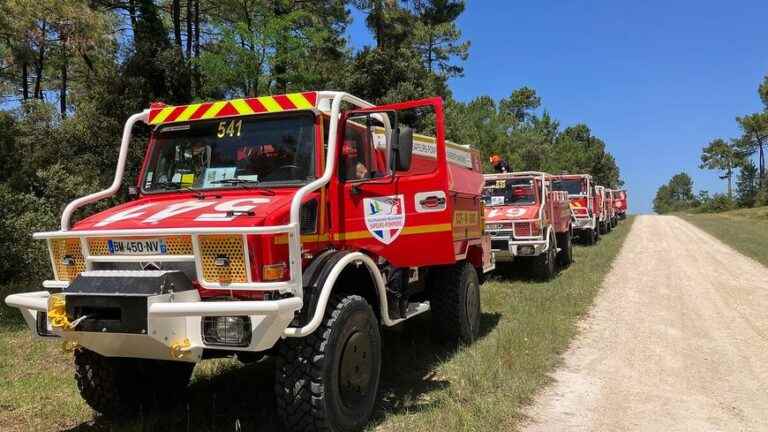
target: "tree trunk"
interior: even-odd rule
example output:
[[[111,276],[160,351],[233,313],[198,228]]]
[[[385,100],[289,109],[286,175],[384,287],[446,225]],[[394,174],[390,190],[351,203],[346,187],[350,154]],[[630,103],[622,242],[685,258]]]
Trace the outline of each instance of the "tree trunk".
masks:
[[[275,47],[275,63],[273,67],[273,76],[275,80],[276,89],[278,93],[287,93],[287,81],[286,77],[287,69],[284,58],[286,49],[284,39],[282,35],[279,35]],[[282,6],[280,0],[275,0],[273,4],[273,12],[277,17],[281,17],[287,14],[287,12]]]
[[[758,144],[759,152],[759,182],[761,189],[765,178],[765,160],[764,149],[762,140],[760,140]]]
[[[67,43],[66,38],[62,38],[61,42],[62,46],[62,56],[63,56],[61,68],[61,76],[60,101],[60,110],[61,118],[64,119],[67,117],[67,104],[68,70],[68,64]]]
[[[186,38],[186,57],[188,60],[192,58],[193,29],[193,0],[187,0],[186,23],[187,27]]]
[[[200,51],[200,0],[195,0],[194,9],[194,57],[199,59]]]
[[[181,9],[180,0],[173,0],[172,5],[172,19],[173,27],[175,42],[177,47],[181,48],[182,44],[181,35]]]
[[[45,58],[46,41],[47,33],[47,21],[43,20],[41,28],[41,42],[39,48],[39,55],[36,63],[35,70],[36,75],[35,80],[34,93],[33,97],[42,100],[43,98],[42,84],[43,70]]]
[[[136,7],[135,0],[129,0],[128,6],[131,25],[131,27],[135,35],[137,22],[136,11]]]
[[[200,55],[200,0],[194,0],[194,45],[193,49],[194,53],[194,58],[198,59]],[[192,90],[191,95],[193,98],[199,94],[201,85],[200,75],[198,70],[197,63],[192,62]]]
[[[22,64],[22,92],[23,100],[26,101],[29,99],[29,89],[28,64],[25,60]]]

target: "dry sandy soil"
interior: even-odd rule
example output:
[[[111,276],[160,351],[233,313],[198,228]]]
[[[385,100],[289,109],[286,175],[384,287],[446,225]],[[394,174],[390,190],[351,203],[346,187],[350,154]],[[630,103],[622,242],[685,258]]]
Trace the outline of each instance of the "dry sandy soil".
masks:
[[[554,431],[768,431],[768,269],[735,251],[687,222],[672,216],[638,216],[630,233],[579,336],[566,354],[563,366],[553,374],[554,384],[540,395],[527,413],[530,418],[524,429],[529,432]]]

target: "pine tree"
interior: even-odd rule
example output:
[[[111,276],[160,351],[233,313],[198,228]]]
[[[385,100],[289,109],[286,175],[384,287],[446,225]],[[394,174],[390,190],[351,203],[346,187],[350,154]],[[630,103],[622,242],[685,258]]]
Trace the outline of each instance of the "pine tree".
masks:
[[[737,178],[736,185],[737,204],[741,207],[754,207],[756,200],[758,191],[757,178],[757,168],[751,160],[747,160],[746,162],[742,163],[740,172]]]

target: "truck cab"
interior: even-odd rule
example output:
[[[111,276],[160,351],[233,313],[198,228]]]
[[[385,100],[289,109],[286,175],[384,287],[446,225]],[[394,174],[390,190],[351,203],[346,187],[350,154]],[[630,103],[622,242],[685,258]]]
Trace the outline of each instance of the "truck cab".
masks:
[[[43,281],[43,290],[10,295],[5,303],[18,309],[37,336],[64,341],[74,352],[80,394],[96,410],[107,415],[121,415],[184,392],[193,365],[204,358],[237,355],[244,359],[272,353],[276,358],[276,396],[279,415],[289,430],[357,430],[365,427],[375,404],[381,366],[381,327],[390,327],[432,309],[434,333],[450,343],[469,343],[478,337],[480,317],[479,280],[494,267],[489,237],[483,233],[481,194],[483,179],[476,150],[446,142],[442,100],[438,97],[377,107],[348,93],[319,91],[173,106],[158,104],[129,118],[125,126],[113,185],[106,189],[75,200],[64,209],[59,230],[33,234],[48,245],[54,279]],[[71,223],[78,208],[114,196],[122,186],[133,127],[140,122],[152,128],[148,146],[131,201]],[[320,409],[306,409],[320,400]]]
[[[616,190],[614,198],[614,206],[618,219],[625,219],[628,207],[627,194],[626,190]]]
[[[592,180],[592,176],[588,174],[561,174],[553,177],[553,189],[566,192],[569,198],[572,215],[574,232],[582,242],[588,245],[594,245],[599,238],[598,209],[595,204],[595,191]]]
[[[557,266],[568,266],[572,260],[571,239],[571,216],[567,193],[552,190],[551,175],[541,172],[511,172],[513,173],[486,174],[483,195],[485,206],[486,231],[491,237],[491,245],[496,257],[497,263],[510,263],[516,260],[528,260],[535,274],[544,279],[551,278],[555,273]]]

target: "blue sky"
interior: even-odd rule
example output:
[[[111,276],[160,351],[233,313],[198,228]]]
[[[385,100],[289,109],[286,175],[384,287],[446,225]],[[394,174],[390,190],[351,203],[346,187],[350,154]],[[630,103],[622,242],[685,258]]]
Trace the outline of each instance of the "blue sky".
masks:
[[[650,212],[655,189],[683,169],[693,177],[696,191],[724,192],[725,184],[715,173],[698,170],[700,150],[711,138],[736,136],[739,132],[734,117],[763,109],[756,89],[768,69],[768,1],[717,2],[713,1],[651,1],[641,2],[609,1],[533,1],[529,2],[468,0],[467,9],[458,21],[464,37],[472,43],[464,77],[451,80],[451,87],[457,99],[466,101],[481,95],[489,95],[498,99],[525,85],[535,88],[543,101],[543,106],[558,119],[563,127],[580,122],[588,123],[595,135],[604,139],[617,160],[630,195],[632,212]],[[358,46],[373,43],[361,16],[356,13],[349,31],[353,43]]]

